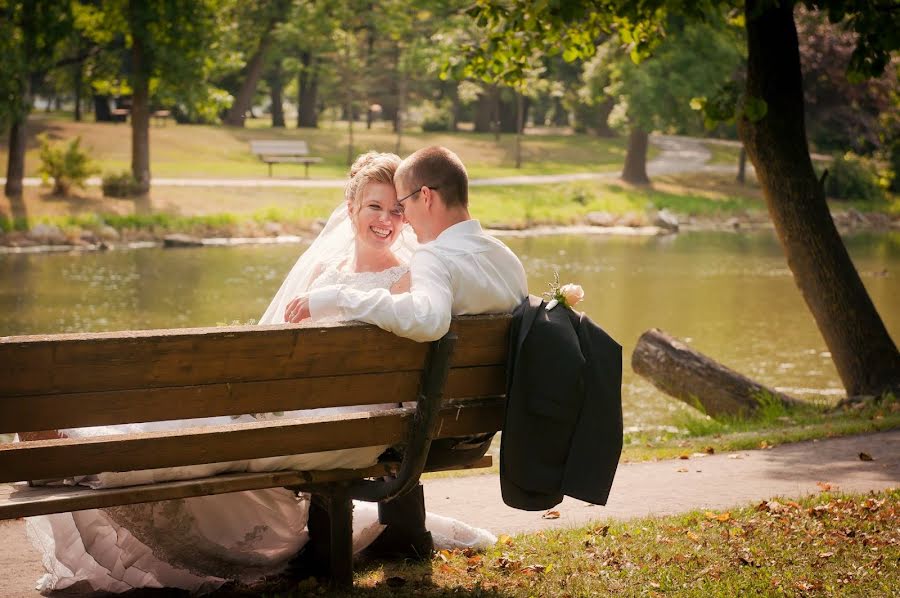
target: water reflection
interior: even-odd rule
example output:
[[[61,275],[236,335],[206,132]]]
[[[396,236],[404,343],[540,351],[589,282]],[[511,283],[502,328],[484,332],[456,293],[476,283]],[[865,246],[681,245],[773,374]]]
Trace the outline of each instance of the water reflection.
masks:
[[[788,270],[780,248],[771,234],[694,233],[669,237],[615,238],[586,235],[505,239],[525,264],[532,292],[542,293],[557,270],[563,280],[581,283],[587,291],[583,309],[625,347],[625,409],[626,426],[669,425],[672,412],[684,408],[632,374],[627,362],[640,333],[655,326],[689,341],[697,349],[759,381],[804,398],[838,396],[842,389],[826,348]],[[0,335],[203,326],[258,319],[304,246],[266,246],[167,250],[157,249],[82,254],[0,255]],[[900,283],[895,273],[900,265],[900,234],[858,235],[847,239],[848,248],[893,338],[900,332],[900,315],[895,298],[900,295]]]

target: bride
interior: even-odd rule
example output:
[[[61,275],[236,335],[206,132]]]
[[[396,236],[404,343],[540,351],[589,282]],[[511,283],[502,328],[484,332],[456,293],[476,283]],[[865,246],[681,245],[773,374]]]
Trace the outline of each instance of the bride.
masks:
[[[300,495],[283,488],[258,490],[27,518],[27,533],[42,555],[46,573],[36,585],[42,594],[75,586],[87,590],[120,593],[136,588],[177,588],[199,593],[210,592],[230,581],[248,584],[279,573],[308,541],[309,495]],[[383,287],[396,294],[410,289],[408,262],[416,245],[414,233],[405,225],[392,180],[400,159],[394,154],[369,152],[355,160],[345,190],[345,201],[337,208],[316,240],[297,262],[258,323],[284,324],[286,307],[293,298],[325,285],[344,284],[364,291]],[[244,461],[126,473],[105,473],[73,481],[97,488],[209,476],[228,471],[260,471],[286,469],[358,468],[373,465],[386,447],[382,446]],[[335,408],[62,430],[60,436],[81,437],[280,418],[316,416],[348,411],[390,409],[397,404]],[[437,548],[487,547],[496,541],[491,533],[430,513],[425,521]],[[373,542],[385,527],[378,522],[377,505],[355,501],[353,515],[353,546],[355,554]]]

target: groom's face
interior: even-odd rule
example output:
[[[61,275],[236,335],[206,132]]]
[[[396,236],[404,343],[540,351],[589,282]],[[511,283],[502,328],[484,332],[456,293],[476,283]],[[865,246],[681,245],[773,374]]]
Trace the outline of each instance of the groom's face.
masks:
[[[421,187],[416,187],[399,178],[395,178],[395,185],[398,199],[405,198],[401,203],[403,208],[404,220],[410,224],[414,231],[420,243],[425,243],[432,240],[429,236],[430,229],[428,225],[429,219],[426,203]]]

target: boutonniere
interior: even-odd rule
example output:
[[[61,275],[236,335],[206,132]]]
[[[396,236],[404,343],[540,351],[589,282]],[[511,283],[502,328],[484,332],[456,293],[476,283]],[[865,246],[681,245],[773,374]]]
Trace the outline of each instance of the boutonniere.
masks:
[[[554,272],[554,281],[547,284],[551,289],[543,295],[548,301],[545,308],[548,312],[560,304],[565,307],[572,308],[584,298],[584,290],[580,285],[569,283],[560,286],[559,272]]]

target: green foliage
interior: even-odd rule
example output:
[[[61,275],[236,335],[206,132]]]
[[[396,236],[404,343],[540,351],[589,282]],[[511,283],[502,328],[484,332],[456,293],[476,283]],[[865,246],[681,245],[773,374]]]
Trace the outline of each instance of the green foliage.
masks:
[[[41,165],[38,172],[45,178],[54,178],[53,194],[67,196],[73,186],[83,187],[85,180],[92,175],[100,172],[97,165],[93,163],[88,153],[80,148],[81,138],[77,137],[67,144],[51,142],[45,134],[38,137],[40,144],[40,155]]]
[[[882,201],[886,199],[886,194],[873,163],[869,160],[850,153],[836,156],[828,168],[828,175],[825,181],[825,192],[828,197],[845,200]]]
[[[103,176],[102,181],[102,191],[104,196],[111,197],[122,198],[133,197],[140,194],[140,186],[129,170],[117,173],[110,173]]]
[[[452,107],[444,103],[437,103],[426,100],[420,107],[421,113],[421,126],[422,130],[427,132],[444,131],[448,131],[452,129],[453,120],[452,111]]]

